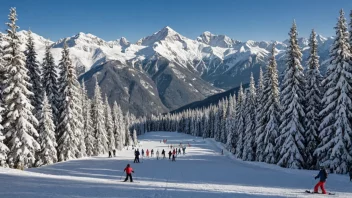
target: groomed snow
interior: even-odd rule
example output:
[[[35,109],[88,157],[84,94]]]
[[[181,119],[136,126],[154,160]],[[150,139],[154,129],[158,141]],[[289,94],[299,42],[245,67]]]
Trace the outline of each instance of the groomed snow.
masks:
[[[316,181],[313,177],[318,173],[313,171],[286,169],[262,163],[252,162],[244,162],[233,158],[231,154],[226,152],[222,156],[220,152],[223,145],[211,139],[203,139],[179,133],[165,132],[153,132],[139,137],[143,149],[156,149],[169,151],[168,146],[160,142],[161,139],[168,139],[169,144],[177,145],[181,142],[185,144],[189,142],[192,147],[187,147],[185,156],[181,155],[173,163],[167,159],[156,160],[155,158],[142,159],[142,163],[133,164],[133,152],[131,148],[118,153],[118,158],[108,158],[103,156],[69,161],[43,167],[30,169],[25,171],[0,168],[0,198],[11,197],[100,197],[143,197],[158,198],[180,197],[184,198],[191,197],[195,198],[218,197],[320,197],[323,196],[303,193],[307,189],[311,190]],[[330,174],[326,185],[327,191],[336,193],[335,197],[352,197],[351,183],[346,175],[340,175]],[[124,168],[130,162],[135,171],[134,177],[135,183],[121,182]]]

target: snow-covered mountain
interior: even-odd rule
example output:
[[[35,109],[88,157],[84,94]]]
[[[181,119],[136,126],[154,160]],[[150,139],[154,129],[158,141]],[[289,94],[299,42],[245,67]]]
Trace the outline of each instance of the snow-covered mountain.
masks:
[[[287,45],[287,40],[282,42],[276,41],[254,41],[250,40],[244,42],[233,39],[225,35],[216,35],[209,32],[204,32],[194,40],[184,36],[167,26],[153,34],[139,40],[135,43],[130,43],[125,37],[112,41],[106,41],[94,35],[87,33],[82,33],[53,42],[32,32],[38,55],[38,61],[42,61],[46,43],[52,46],[52,52],[57,64],[61,57],[61,52],[64,42],[68,44],[72,61],[78,72],[86,81],[93,80],[88,78],[98,77],[103,85],[106,81],[109,86],[102,90],[105,93],[111,93],[114,81],[117,75],[127,75],[128,71],[137,71],[152,81],[153,90],[163,105],[156,111],[171,110],[186,104],[203,99],[211,95],[237,86],[242,82],[247,84],[251,71],[257,78],[260,66],[265,67],[270,49],[274,42],[276,47],[279,72],[285,68],[285,52]],[[328,38],[318,35],[319,53],[323,71],[325,70],[332,38]],[[299,44],[303,52],[303,66],[307,59],[309,52],[308,40],[300,37]],[[114,66],[120,70],[126,67],[131,69],[125,69],[121,72],[117,72],[113,75],[103,75],[100,69],[94,69],[99,66],[111,68],[103,71],[110,71]],[[19,31],[19,36],[22,43],[21,47],[24,51],[27,37],[27,31]],[[130,83],[141,87],[143,83],[136,83],[133,80],[124,85],[125,87]],[[110,101],[115,101],[116,97],[111,96]],[[82,75],[89,71],[91,75]],[[152,96],[152,92],[145,92]],[[155,105],[160,103],[154,100]],[[122,91],[127,88],[120,87]]]

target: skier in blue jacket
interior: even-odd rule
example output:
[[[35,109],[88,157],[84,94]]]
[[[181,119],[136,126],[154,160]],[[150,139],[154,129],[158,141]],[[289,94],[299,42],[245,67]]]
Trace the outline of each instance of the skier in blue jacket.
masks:
[[[321,167],[319,173],[315,178],[316,179],[318,179],[319,177],[320,180],[316,185],[314,188],[314,193],[318,193],[318,188],[320,187],[322,191],[323,194],[326,194],[326,191],[324,186],[327,178],[328,176],[328,174],[324,167]]]

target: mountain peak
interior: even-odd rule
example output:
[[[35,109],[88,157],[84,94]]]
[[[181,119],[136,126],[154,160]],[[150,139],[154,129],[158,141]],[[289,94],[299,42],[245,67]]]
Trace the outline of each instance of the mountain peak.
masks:
[[[208,31],[204,31],[198,38],[197,36],[197,41],[214,47],[218,47],[227,48],[232,47],[239,42],[237,41],[236,41],[225,35],[215,35]]]
[[[152,35],[141,39],[136,43],[139,45],[143,45],[148,46],[152,45],[156,42],[158,42],[164,40],[170,40],[170,41],[174,40],[178,40],[181,38],[183,38],[183,36],[178,33],[168,26],[166,26],[160,30]]]

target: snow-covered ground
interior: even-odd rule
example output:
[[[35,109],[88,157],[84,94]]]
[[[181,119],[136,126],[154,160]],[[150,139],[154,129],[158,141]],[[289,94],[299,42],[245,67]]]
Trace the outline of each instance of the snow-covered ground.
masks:
[[[185,144],[189,142],[191,147],[187,147],[185,156],[181,155],[173,163],[167,159],[156,160],[155,158],[142,159],[142,163],[136,164],[132,163],[134,157],[131,149],[119,152],[117,158],[98,157],[75,160],[38,168],[29,169],[24,171],[0,168],[0,198],[11,197],[90,197],[139,197],[160,198],[179,197],[183,198],[192,197],[196,198],[217,197],[321,197],[325,195],[316,195],[304,193],[307,189],[311,190],[315,183],[314,177],[318,171],[312,171],[285,169],[272,165],[254,162],[245,162],[233,159],[229,153],[220,154],[222,145],[209,139],[205,140],[184,134],[168,132],[153,132],[139,137],[141,142],[141,148],[148,149],[156,149],[169,151],[169,144],[177,145],[181,142]],[[352,184],[346,175],[340,175],[330,174],[326,185],[327,191],[337,193],[332,197],[352,197]],[[121,182],[124,177],[123,168],[130,162],[135,171],[134,177],[135,183]],[[160,139],[168,139],[168,144],[160,143]]]

